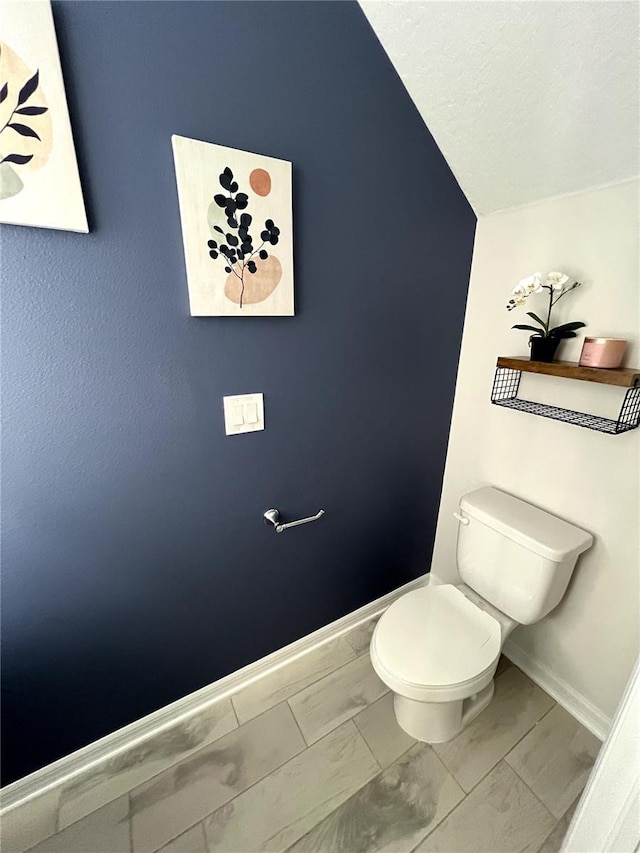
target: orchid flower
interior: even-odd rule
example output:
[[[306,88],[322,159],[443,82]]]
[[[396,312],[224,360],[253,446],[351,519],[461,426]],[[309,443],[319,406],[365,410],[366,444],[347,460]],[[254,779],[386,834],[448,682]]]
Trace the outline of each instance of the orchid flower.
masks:
[[[580,286],[579,282],[575,281],[565,288],[569,278],[564,272],[552,271],[544,274],[537,272],[523,279],[513,288],[506,307],[510,311],[525,304],[528,297],[535,293],[539,293],[546,289],[549,294],[549,301],[546,321],[530,311],[526,313],[538,324],[540,328],[524,324],[519,324],[512,327],[533,332],[532,337],[558,338],[575,337],[577,329],[584,327],[584,322],[570,322],[551,329],[551,311],[556,302],[569,292]]]
[[[553,271],[547,274],[544,284],[551,287],[554,291],[561,291],[566,283],[569,279],[569,276],[561,272]]]
[[[542,273],[537,272],[532,275],[522,279],[514,289],[513,292],[519,291],[528,294],[534,292],[542,292]]]

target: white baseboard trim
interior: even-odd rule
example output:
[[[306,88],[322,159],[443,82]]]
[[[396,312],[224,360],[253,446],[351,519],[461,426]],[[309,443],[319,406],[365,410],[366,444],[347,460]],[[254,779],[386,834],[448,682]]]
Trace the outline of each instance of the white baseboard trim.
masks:
[[[34,799],[72,781],[76,781],[97,766],[139,746],[146,741],[204,711],[209,706],[229,696],[256,680],[282,667],[356,627],[360,624],[383,612],[400,596],[429,582],[427,573],[380,598],[251,664],[179,700],[29,775],[0,789],[1,804],[0,817]]]
[[[533,681],[552,697],[560,705],[600,740],[605,741],[611,727],[612,720],[581,694],[564,681],[552,673],[548,668],[526,652],[510,639],[508,639],[503,650],[504,655]]]

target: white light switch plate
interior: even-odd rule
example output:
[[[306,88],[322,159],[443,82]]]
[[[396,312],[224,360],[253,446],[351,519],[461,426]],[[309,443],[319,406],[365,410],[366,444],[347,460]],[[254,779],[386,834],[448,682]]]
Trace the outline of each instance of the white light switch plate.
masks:
[[[226,435],[232,435],[260,430],[264,430],[264,398],[262,393],[223,397]]]

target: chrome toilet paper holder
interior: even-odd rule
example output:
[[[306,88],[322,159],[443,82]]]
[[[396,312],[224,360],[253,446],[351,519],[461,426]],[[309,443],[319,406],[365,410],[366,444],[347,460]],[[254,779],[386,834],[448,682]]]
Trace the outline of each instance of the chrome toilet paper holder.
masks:
[[[312,516],[286,523],[280,523],[280,511],[272,508],[267,510],[263,515],[265,522],[273,525],[277,533],[281,533],[290,528],[308,523],[313,522],[321,518],[326,513],[322,508],[319,512]]]

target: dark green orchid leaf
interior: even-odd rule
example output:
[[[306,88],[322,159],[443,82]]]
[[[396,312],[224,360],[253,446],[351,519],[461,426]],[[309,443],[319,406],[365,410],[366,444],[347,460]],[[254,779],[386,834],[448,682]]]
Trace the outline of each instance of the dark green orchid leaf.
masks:
[[[539,323],[546,329],[547,325],[539,316],[532,312],[527,312],[528,316],[529,316],[537,322]]]
[[[544,336],[543,331],[535,327],[529,325],[523,324],[517,324],[511,327],[512,329],[516,329],[532,331],[539,335]]]
[[[563,324],[554,328],[550,330],[550,333],[554,333],[561,332],[565,330],[569,331],[573,331],[586,326],[584,322],[577,321],[579,322],[572,322]]]

